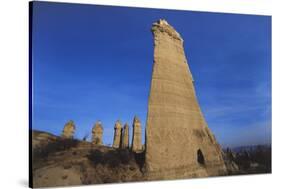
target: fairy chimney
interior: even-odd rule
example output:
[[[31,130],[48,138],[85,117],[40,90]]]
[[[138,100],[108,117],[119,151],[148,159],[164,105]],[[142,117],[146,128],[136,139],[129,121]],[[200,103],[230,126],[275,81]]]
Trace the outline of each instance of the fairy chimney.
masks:
[[[121,148],[125,149],[129,148],[129,125],[127,123],[123,126],[122,131],[121,146]]]
[[[102,145],[103,143],[103,129],[102,125],[100,121],[96,122],[92,130],[92,143],[98,145]]]
[[[121,137],[122,124],[121,123],[119,120],[117,120],[114,127],[114,135],[113,148],[118,148],[120,147]]]
[[[65,138],[73,138],[75,130],[75,125],[73,121],[71,120],[67,122],[64,127],[62,133],[62,137]]]
[[[133,131],[132,142],[132,146],[131,148],[133,152],[138,152],[142,151],[142,147],[141,134],[141,125],[140,120],[136,117],[138,116],[135,116],[133,122]]]
[[[196,97],[193,78],[186,59],[183,44],[183,40],[179,33],[165,20],[160,20],[152,25],[152,30],[154,41],[154,60],[149,99],[146,130],[145,165],[147,177],[151,179],[166,179],[211,176],[225,175],[227,171],[224,163],[221,149],[214,136],[208,127]]]

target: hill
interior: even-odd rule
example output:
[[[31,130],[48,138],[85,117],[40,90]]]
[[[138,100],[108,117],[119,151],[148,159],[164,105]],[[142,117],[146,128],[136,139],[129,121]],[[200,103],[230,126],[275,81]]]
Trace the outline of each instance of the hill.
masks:
[[[144,154],[140,153],[134,153],[126,149],[116,149],[105,146],[94,145],[89,142],[73,139],[64,139],[58,136],[53,135],[49,133],[38,131],[32,131],[32,161],[33,187],[67,186],[68,185],[94,184],[107,183],[113,183],[144,180],[144,176],[141,170],[144,162]]]

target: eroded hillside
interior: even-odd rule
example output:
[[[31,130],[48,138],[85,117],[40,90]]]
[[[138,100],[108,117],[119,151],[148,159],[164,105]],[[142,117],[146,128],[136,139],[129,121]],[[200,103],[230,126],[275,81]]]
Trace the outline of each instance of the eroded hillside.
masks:
[[[136,153],[132,152],[127,149],[117,149],[105,146],[94,145],[90,142],[71,139],[66,139],[44,132],[32,131],[33,164],[32,168],[33,172],[33,183],[34,187],[62,186],[71,185],[91,184],[110,183],[134,181],[138,181],[145,180],[142,171],[144,160],[144,153]]]

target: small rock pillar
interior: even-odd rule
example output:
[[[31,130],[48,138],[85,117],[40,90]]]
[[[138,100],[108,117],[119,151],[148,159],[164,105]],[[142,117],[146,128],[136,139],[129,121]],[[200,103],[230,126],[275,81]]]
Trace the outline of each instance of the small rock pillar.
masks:
[[[118,119],[116,123],[115,122],[114,131],[114,137],[113,144],[113,148],[118,148],[120,147],[121,137],[122,124],[121,123]]]
[[[64,138],[72,139],[74,135],[75,131],[75,125],[73,121],[71,120],[66,123],[62,132],[62,135],[60,135]]]
[[[138,119],[135,115],[133,122],[133,129],[132,146],[132,151],[134,152],[138,152],[142,151],[142,147],[141,134],[141,124],[139,118]]]
[[[100,121],[99,121],[95,123],[93,128],[92,131],[92,143],[98,145],[102,145],[103,143],[103,129],[102,125]]]
[[[126,123],[122,129],[122,135],[121,148],[125,149],[129,148],[129,125]]]

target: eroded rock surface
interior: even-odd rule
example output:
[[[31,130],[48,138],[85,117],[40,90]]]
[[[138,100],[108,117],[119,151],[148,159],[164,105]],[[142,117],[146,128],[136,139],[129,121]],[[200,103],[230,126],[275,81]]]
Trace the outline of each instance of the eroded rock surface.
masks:
[[[122,125],[120,121],[118,120],[117,120],[114,127],[114,137],[113,144],[113,148],[120,148],[121,136]]]
[[[143,151],[142,147],[141,132],[141,124],[139,118],[136,116],[135,115],[133,122],[133,131],[132,144],[132,148],[131,148],[133,152],[139,152]]]
[[[102,145],[103,143],[103,129],[102,125],[100,121],[96,122],[92,130],[92,143],[98,145]]]
[[[154,62],[148,108],[148,113],[146,129],[146,152],[145,163],[148,179],[166,179],[196,177],[213,176],[222,175],[226,174],[226,168],[223,159],[221,149],[214,136],[209,129],[200,109],[196,96],[193,84],[193,79],[188,65],[183,46],[183,40],[177,31],[164,20],[161,20],[153,24],[152,31],[154,38]]]
[[[122,129],[122,137],[121,144],[121,148],[126,149],[130,148],[129,147],[129,125],[126,123]]]
[[[140,170],[140,167],[143,163],[143,154],[136,154],[126,149],[116,149],[111,147],[100,145],[93,145],[92,142],[64,138],[50,134],[50,133],[38,131],[32,131],[32,156],[32,160],[33,162],[31,168],[33,178],[31,183],[34,188],[41,187],[69,186],[94,184],[109,183],[132,182],[144,180],[143,174]]]
[[[67,138],[73,138],[75,131],[75,125],[73,121],[71,120],[65,124],[62,134],[62,137]]]

